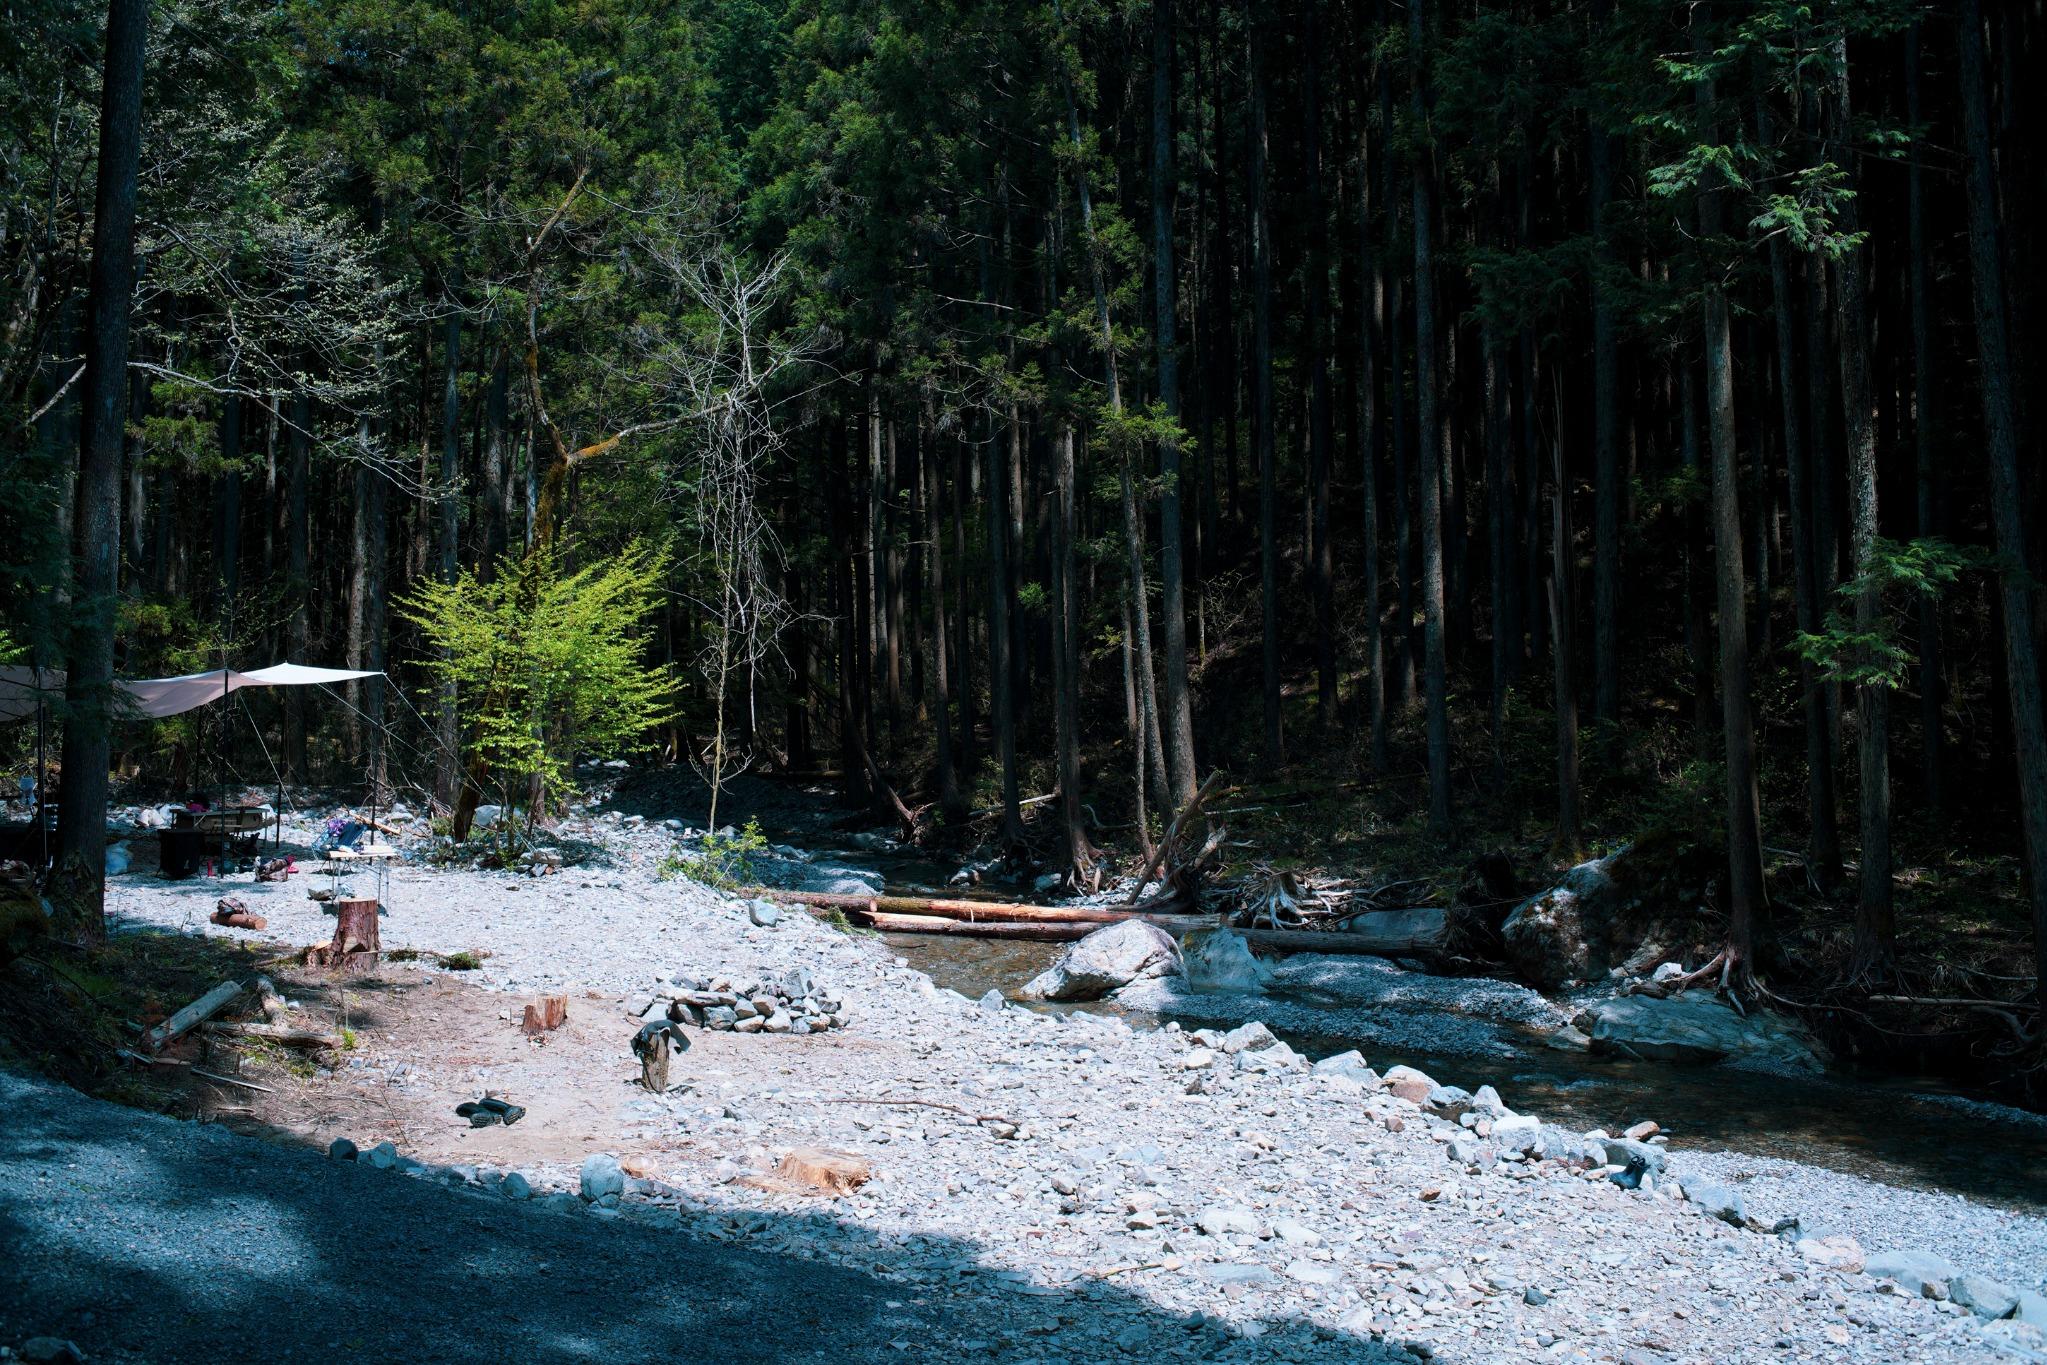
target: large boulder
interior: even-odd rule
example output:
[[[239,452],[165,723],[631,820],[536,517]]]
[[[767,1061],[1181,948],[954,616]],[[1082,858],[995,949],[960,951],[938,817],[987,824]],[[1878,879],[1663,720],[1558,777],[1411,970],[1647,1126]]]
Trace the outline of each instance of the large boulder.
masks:
[[[1130,920],[1100,928],[1067,947],[1053,965],[1027,983],[1018,994],[1020,999],[1047,1001],[1093,1001],[1134,981],[1178,975],[1182,968],[1181,954],[1173,938],[1159,927],[1142,920]]]
[[[1595,1053],[1668,1061],[1710,1063],[1728,1060],[1765,1064],[1775,1069],[1819,1071],[1823,1064],[1818,1043],[1797,1024],[1783,1016],[1758,1009],[1742,1015],[1709,995],[1689,993],[1665,999],[1636,994],[1596,1003],[1577,1019],[1578,1027],[1588,1033]]]
[[[1707,839],[1663,828],[1608,856],[1572,867],[1556,885],[1522,902],[1502,921],[1500,936],[1503,955],[1524,979],[1544,990],[1557,990],[1620,972],[1646,973],[1661,963],[1705,960],[1724,931],[1713,907],[1724,861]]]
[[[1908,1249],[1880,1253],[1866,1257],[1864,1271],[1872,1277],[1892,1279],[1909,1293],[1931,1298],[1947,1298],[1951,1284],[1962,1272],[1944,1257],[1929,1251]]]
[[[1180,945],[1185,973],[1191,990],[1251,993],[1262,992],[1274,969],[1254,956],[1244,938],[1225,927],[1190,932]]]
[[[1508,960],[1523,977],[1545,989],[1559,989],[1572,981],[1583,981],[1607,969],[1602,947],[1616,889],[1605,858],[1576,865],[1559,884],[1526,900],[1507,917],[1500,932]]]

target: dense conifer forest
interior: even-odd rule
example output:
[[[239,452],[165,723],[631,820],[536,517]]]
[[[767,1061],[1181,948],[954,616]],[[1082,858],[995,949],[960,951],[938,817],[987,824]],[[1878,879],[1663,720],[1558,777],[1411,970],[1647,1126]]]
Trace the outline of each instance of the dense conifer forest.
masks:
[[[175,793],[222,780],[364,788],[433,803],[459,839],[486,802],[545,818],[575,760],[637,751],[707,773],[831,774],[852,800],[934,847],[983,850],[1083,889],[1130,870],[1215,771],[1226,774],[1248,858],[1419,874],[1499,853],[1526,876],[1661,830],[1706,853],[1722,952],[1694,968],[1701,985],[1863,1009],[1871,996],[1925,1000],[2019,1067],[2039,1067],[2047,941],[2047,722],[2040,412],[2043,100],[2028,90],[2047,35],[2039,0],[1279,0],[1051,0],[587,0],[580,4],[21,0],[0,33],[0,489],[6,642],[17,666],[68,672],[47,758],[61,776],[52,903],[90,928],[96,918],[109,784]],[[110,682],[282,661],[377,671],[327,699],[295,687],[155,723],[118,717]],[[10,762],[33,768],[35,734],[11,727]],[[1929,1026],[1894,1000],[1884,1028]]]

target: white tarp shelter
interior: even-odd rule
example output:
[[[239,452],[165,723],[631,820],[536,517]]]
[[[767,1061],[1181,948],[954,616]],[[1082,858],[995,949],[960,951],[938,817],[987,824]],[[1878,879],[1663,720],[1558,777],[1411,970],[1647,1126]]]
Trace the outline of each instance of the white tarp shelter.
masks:
[[[348,670],[283,663],[250,672],[222,669],[164,678],[116,681],[115,687],[128,698],[127,712],[151,719],[175,715],[221,699],[245,687],[326,685],[379,676],[376,670]],[[40,705],[62,701],[66,676],[63,671],[23,666],[0,667],[0,723],[33,720]]]

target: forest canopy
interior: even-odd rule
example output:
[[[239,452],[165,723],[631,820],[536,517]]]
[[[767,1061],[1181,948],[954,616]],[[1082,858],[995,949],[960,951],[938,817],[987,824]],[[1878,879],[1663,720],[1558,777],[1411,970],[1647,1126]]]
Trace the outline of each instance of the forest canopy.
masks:
[[[1491,846],[1554,862],[1664,826],[1714,850],[1726,950],[1711,968],[1736,991],[1780,968],[1867,990],[1971,931],[2037,981],[2047,970],[2047,719],[2040,684],[2041,447],[2026,375],[2040,356],[2040,102],[2026,78],[2047,31],[2040,4],[1879,0],[1055,1],[715,0],[508,4],[28,0],[0,36],[0,378],[5,647],[68,672],[61,845],[73,876],[96,881],[106,778],[190,782],[195,736],[109,723],[106,679],[279,658],[381,671],[326,709],[289,688],[258,719],[283,780],[413,787],[465,824],[486,791],[532,806],[575,758],[644,747],[709,771],[836,772],[854,801],[934,842],[976,843],[1089,888],[1188,804],[1209,772],[1365,795],[1367,835],[1295,830],[1302,858],[1380,838],[1448,860]]]

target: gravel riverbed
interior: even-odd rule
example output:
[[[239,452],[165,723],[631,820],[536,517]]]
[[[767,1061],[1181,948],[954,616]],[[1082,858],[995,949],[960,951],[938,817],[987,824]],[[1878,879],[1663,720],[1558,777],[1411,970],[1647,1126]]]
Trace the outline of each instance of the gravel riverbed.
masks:
[[[506,993],[565,988],[602,995],[629,1036],[632,1011],[682,978],[763,978],[806,967],[844,1003],[847,1027],[819,1037],[746,1036],[748,1066],[676,1058],[671,1094],[628,1101],[643,1122],[668,1140],[658,1179],[629,1179],[622,1204],[583,1211],[580,1153],[522,1171],[546,1205],[583,1220],[734,1240],[770,1257],[815,1257],[898,1287],[902,1303],[1005,1306],[947,1330],[907,1330],[896,1356],[1089,1361],[1130,1356],[1310,1360],[1884,1361],[2047,1360],[2041,1332],[1812,1259],[1814,1243],[1755,1229],[1797,1217],[1802,1237],[1852,1236],[1865,1254],[1927,1250],[2018,1291],[2047,1292],[2047,1219],[1899,1189],[1814,1167],[1688,1146],[1682,1114],[1614,1115],[1613,1128],[1650,1117],[1670,1128],[1665,1171],[1634,1190],[1562,1158],[1584,1138],[1556,1132],[1531,1156],[1514,1148],[1511,1085],[1483,1132],[1394,1093],[1356,1066],[1316,1072],[1282,1044],[1226,1049],[1215,1034],[1133,1029],[1113,1016],[1041,1014],[939,989],[870,936],[843,934],[798,911],[756,926],[743,901],[657,872],[675,837],[657,825],[591,821],[570,830],[601,853],[552,877],[399,864],[389,888],[384,947],[490,954],[471,978]],[[248,936],[205,921],[221,884],[133,874],[113,880],[109,912],[125,925]],[[831,1203],[754,1183],[790,1148],[827,1148],[864,1158],[875,1178]],[[333,925],[297,877],[287,884],[234,887],[284,943],[320,942]],[[1711,1216],[1678,1186],[1719,1185],[1742,1197],[1749,1227]],[[1403,1028],[1424,1028],[1427,986],[1412,982]],[[463,1172],[473,1191],[499,1189],[499,1172]],[[183,1142],[174,1124],[151,1141]]]

